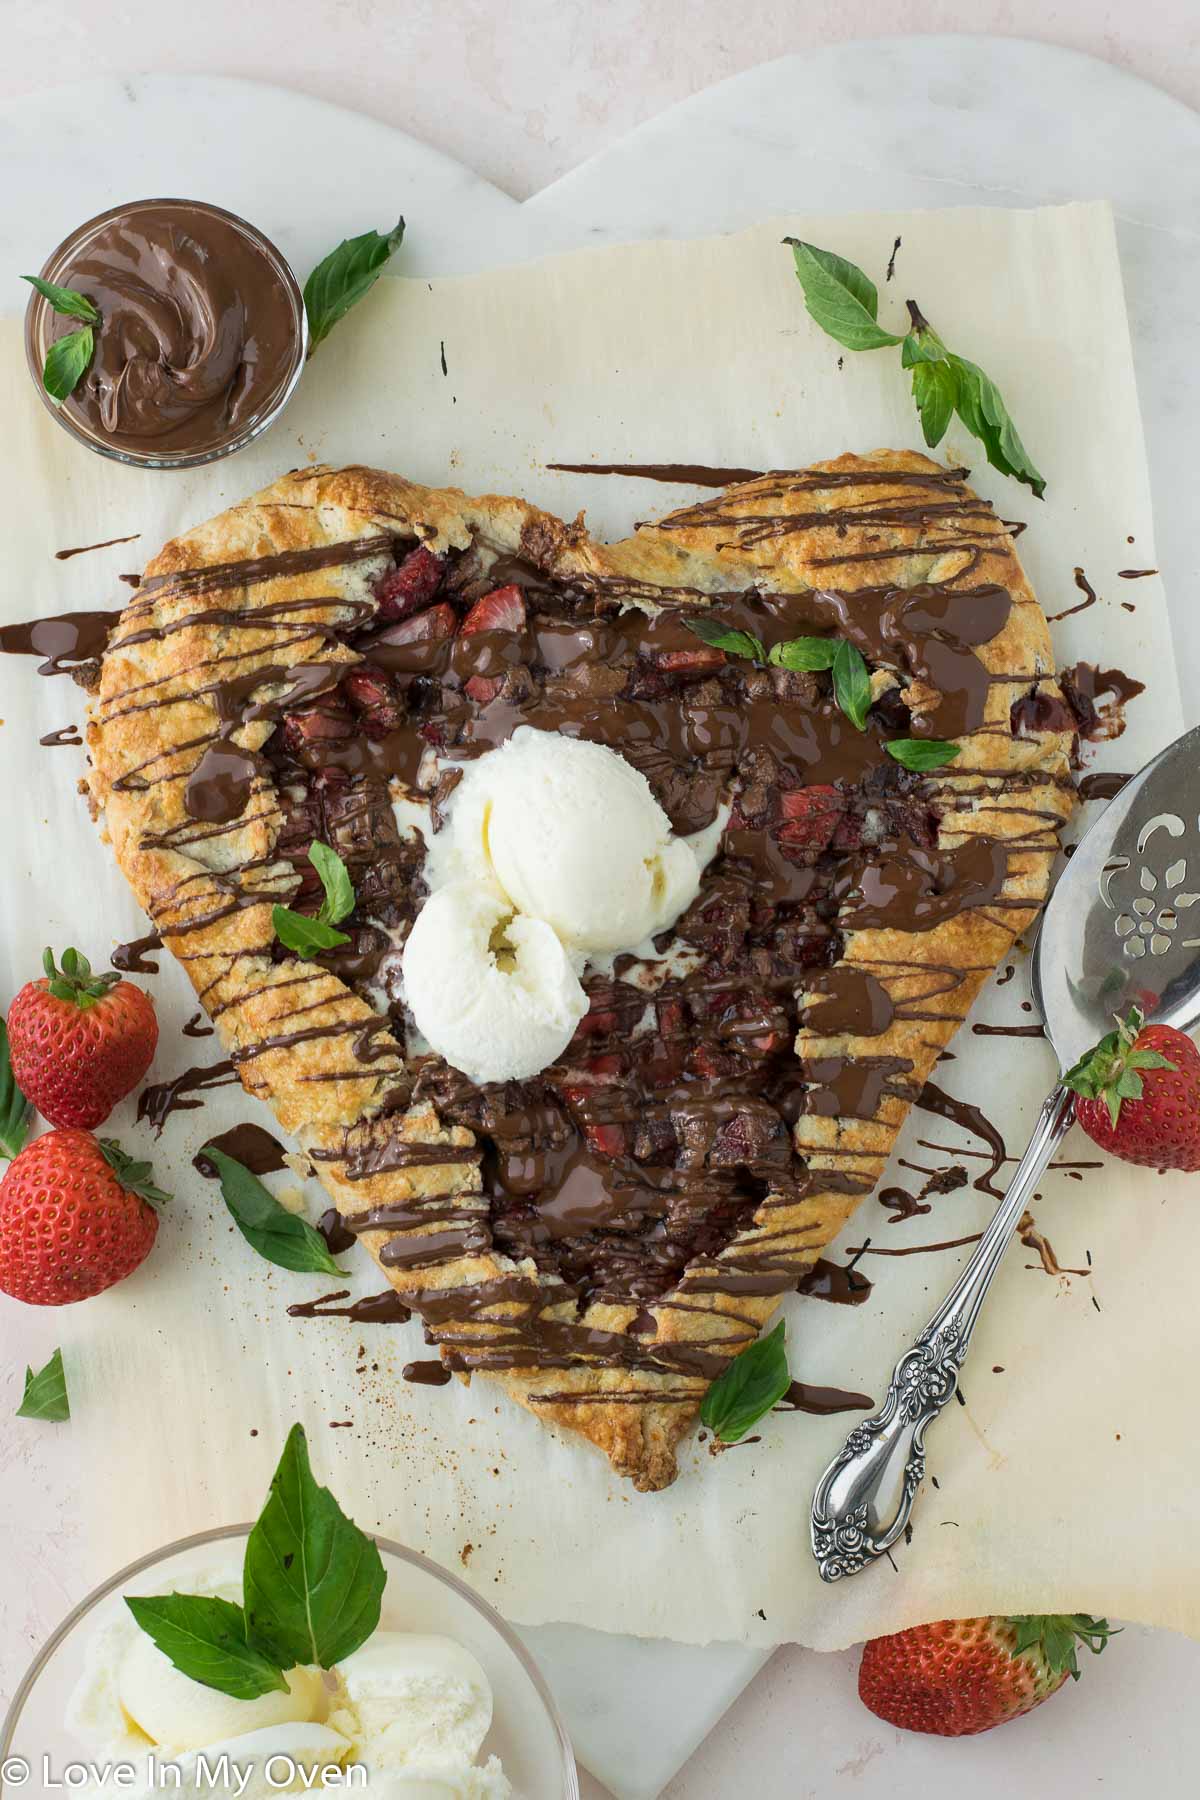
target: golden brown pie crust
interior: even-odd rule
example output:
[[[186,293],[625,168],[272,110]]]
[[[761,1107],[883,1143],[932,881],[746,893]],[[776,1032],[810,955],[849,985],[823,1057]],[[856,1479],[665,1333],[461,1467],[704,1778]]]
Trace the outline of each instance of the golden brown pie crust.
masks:
[[[1005,528],[962,482],[922,455],[883,451],[753,480],[609,546],[519,499],[430,489],[367,467],[302,469],[164,546],[110,638],[88,727],[92,793],[121,867],[168,949],[181,960],[244,1083],[319,1162],[322,1183],[343,1211],[356,1212],[428,1193],[479,1186],[474,1163],[414,1167],[345,1181],[356,1126],[373,1114],[401,1066],[398,1052],[364,1063],[353,1047],[377,1015],[338,978],[307,966],[300,1000],[294,962],[272,962],[270,908],[296,885],[291,865],[272,859],[280,819],[270,779],[261,777],[235,826],[201,827],[184,812],[184,786],[215,726],[214,682],[317,656],[354,663],[354,651],[299,631],[281,653],[277,632],[252,624],[256,613],[288,602],[296,624],[346,625],[370,597],[369,582],[391,561],[387,534],[412,533],[436,551],[478,543],[520,556],[549,576],[619,577],[632,604],[650,604],[664,587],[715,592],[760,583],[778,595],[824,586],[832,557],[839,589],[999,583],[1013,596],[1007,624],[976,652],[991,675],[985,722],[938,782],[955,790],[962,808],[943,819],[939,850],[981,835],[1006,844],[1007,874],[995,904],[973,907],[923,932],[877,929],[846,932],[843,963],[873,973],[901,1012],[881,1035],[822,1037],[805,1028],[796,1043],[806,1056],[905,1058],[919,1089],[984,983],[1045,900],[1059,829],[1073,807],[1067,731],[1010,731],[1011,703],[1030,688],[1057,696],[1050,632]],[[676,1445],[694,1427],[706,1380],[677,1370],[581,1364],[489,1374],[542,1420],[588,1437],[639,1489],[661,1489],[674,1478]],[[803,1114],[794,1134],[811,1172],[831,1171],[829,1190],[766,1209],[717,1256],[713,1274],[764,1248],[802,1271],[839,1231],[862,1195],[837,1190],[845,1171],[877,1182],[909,1103],[885,1091],[871,1120]],[[688,1310],[654,1304],[658,1344],[694,1343],[735,1355],[777,1308],[779,1297],[690,1292]],[[396,1290],[466,1289],[515,1271],[505,1257],[484,1253],[423,1270],[384,1269]],[[246,559],[356,542],[360,559],[246,584],[235,565]],[[521,1307],[502,1301],[437,1333],[476,1338],[510,1334]],[[425,1110],[407,1114],[402,1134],[424,1144],[470,1145],[472,1135]],[[908,520],[914,473],[938,475],[950,504]],[[592,1303],[581,1323],[621,1333],[635,1308]],[[235,741],[258,749],[273,729],[269,720],[241,726]],[[174,579],[203,568],[203,597]],[[376,1258],[392,1233],[363,1234]],[[836,475],[841,485],[811,487],[813,475]],[[571,1302],[543,1316],[576,1318]]]

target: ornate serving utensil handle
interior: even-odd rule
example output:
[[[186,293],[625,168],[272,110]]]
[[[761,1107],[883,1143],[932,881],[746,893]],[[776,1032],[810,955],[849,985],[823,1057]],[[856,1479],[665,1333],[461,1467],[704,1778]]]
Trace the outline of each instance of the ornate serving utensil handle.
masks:
[[[855,1426],[817,1485],[812,1508],[811,1543],[822,1579],[831,1582],[853,1575],[884,1554],[905,1531],[925,1468],[924,1441],[927,1429],[953,1397],[981,1307],[1027,1203],[1071,1122],[1073,1095],[1059,1085],[1043,1104],[1034,1135],[992,1220],[944,1303],[895,1366],[884,1404],[875,1416]]]

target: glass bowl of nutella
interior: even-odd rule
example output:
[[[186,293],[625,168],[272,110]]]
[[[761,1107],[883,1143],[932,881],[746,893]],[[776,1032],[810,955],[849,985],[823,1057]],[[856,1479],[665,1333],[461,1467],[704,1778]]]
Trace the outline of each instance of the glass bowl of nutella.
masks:
[[[148,199],[113,208],[79,227],[53,252],[40,273],[44,280],[85,294],[100,312],[92,360],[72,393],[59,405],[45,391],[42,374],[47,351],[57,339],[80,327],[78,319],[58,313],[35,291],[26,312],[26,349],[31,372],[44,402],[73,437],[99,453],[138,467],[176,469],[208,463],[242,448],[275,422],[299,382],[308,350],[308,330],[301,288],[285,258],[257,228],[215,205],[183,199]]]
[[[134,1623],[123,1596],[191,1592],[240,1601],[242,1559],[249,1526],[233,1526],[186,1538],[134,1563],[102,1584],[66,1618],[42,1648],[15,1694],[0,1734],[0,1795],[65,1791],[105,1800],[122,1793],[143,1800],[162,1791],[234,1795],[253,1800],[280,1793],[344,1791],[402,1800],[580,1800],[571,1743],[550,1691],[523,1644],[497,1613],[461,1581],[421,1555],[377,1537],[387,1577],[379,1628],[334,1674],[299,1668],[289,1674],[289,1694],[236,1701],[178,1675]]]

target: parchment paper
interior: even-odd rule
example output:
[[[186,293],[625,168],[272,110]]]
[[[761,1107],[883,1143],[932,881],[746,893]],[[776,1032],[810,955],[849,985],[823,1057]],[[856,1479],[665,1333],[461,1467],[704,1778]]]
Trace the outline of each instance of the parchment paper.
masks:
[[[1196,1184],[1115,1165],[1050,1173],[1035,1210],[1067,1276],[1046,1274],[1036,1250],[1013,1248],[964,1371],[964,1400],[936,1429],[910,1547],[836,1591],[820,1587],[806,1547],[810,1490],[852,1417],[771,1416],[756,1442],[712,1459],[702,1445],[684,1451],[679,1482],[661,1495],[637,1496],[588,1447],[558,1439],[486,1388],[430,1390],[400,1381],[403,1362],[422,1354],[419,1329],[288,1320],[284,1308],[338,1284],[269,1268],[242,1241],[189,1157],[218,1128],[265,1112],[234,1088],[171,1120],[157,1146],[125,1105],[112,1122],[176,1194],[145,1268],[112,1293],[49,1316],[3,1301],[0,1323],[9,1378],[64,1344],[75,1416],[57,1432],[3,1421],[28,1493],[73,1487],[62,1527],[90,1579],[179,1534],[255,1514],[288,1425],[305,1420],[318,1466],[356,1518],[455,1567],[515,1620],[559,1620],[686,1640],[798,1641],[827,1649],[929,1617],[1001,1610],[1095,1610],[1200,1632],[1200,1594],[1185,1551],[1200,1527],[1192,1429],[1200,1321],[1192,1290],[1200,1239]],[[1019,548],[1050,615],[1083,600],[1072,571],[1082,566],[1101,600],[1055,627],[1061,663],[1085,656],[1135,672],[1149,687],[1095,765],[1134,769],[1181,728],[1175,674],[1160,583],[1116,573],[1155,565],[1145,462],[1111,218],[1100,205],[1028,212],[976,211],[777,221],[736,237],[574,254],[525,269],[431,284],[390,278],[322,348],[285,420],[262,443],[210,469],[177,476],[129,471],[76,447],[45,414],[29,382],[15,325],[0,332],[6,620],[121,601],[117,571],[138,569],[166,537],[306,459],[372,461],[429,482],[521,493],[610,535],[691,495],[640,481],[550,474],[548,461],[681,461],[770,468],[877,445],[919,446],[917,422],[895,354],[841,356],[805,315],[783,231],[837,247],[878,276],[890,318],[912,294],[949,342],[984,365],[1000,384],[1049,486],[1044,504],[985,468],[972,441],[952,432],[943,453],[967,461],[1003,516],[1031,522]],[[83,752],[38,749],[38,735],[83,715],[77,689],[1,658],[3,1001],[35,970],[42,944],[76,942],[98,961],[145,926],[73,789]],[[797,1297],[786,1303],[794,1375],[879,1396],[895,1356],[944,1290],[962,1254],[881,1255],[978,1231],[993,1203],[969,1185],[902,1225],[870,1197],[832,1254],[871,1241],[858,1267],[876,1286],[855,1309]],[[941,1075],[950,1093],[980,1102],[1018,1151],[1054,1069],[1042,1042],[976,1036],[965,1026]],[[167,955],[152,985],[163,1028],[156,1077],[217,1058],[214,1041],[180,1037],[195,1002]],[[982,1172],[981,1143],[918,1111],[898,1150],[904,1162]],[[1025,957],[1013,977],[984,994],[974,1018],[985,1023],[1029,1024]],[[56,563],[53,551],[134,531],[140,541]],[[356,1295],[380,1287],[359,1251],[344,1259]],[[886,1181],[916,1191],[925,1177],[894,1163]],[[1098,1154],[1076,1133],[1063,1160],[1091,1163]],[[896,280],[881,280],[897,237]]]

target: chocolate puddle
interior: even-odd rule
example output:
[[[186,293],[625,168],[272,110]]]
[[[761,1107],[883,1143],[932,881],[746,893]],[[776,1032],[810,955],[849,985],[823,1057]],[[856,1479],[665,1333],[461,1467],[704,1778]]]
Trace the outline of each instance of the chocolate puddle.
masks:
[[[774,1410],[783,1412],[798,1411],[812,1415],[823,1416],[854,1410],[874,1410],[875,1401],[867,1395],[831,1387],[815,1386],[794,1379]]]
[[[446,1385],[452,1380],[452,1372],[439,1360],[421,1360],[407,1363],[403,1366],[402,1377],[405,1381],[418,1385],[438,1387]]]
[[[218,1167],[206,1153],[211,1149],[215,1149],[241,1164],[257,1176],[282,1170],[287,1167],[283,1147],[272,1134],[256,1124],[250,1122],[236,1125],[209,1140],[193,1159],[193,1165],[206,1179],[218,1179]]]
[[[64,674],[96,662],[104,654],[110,634],[121,618],[120,611],[94,611],[70,612],[7,626],[0,626],[0,652],[18,655],[35,655],[47,659],[38,666],[38,674],[46,676]]]

